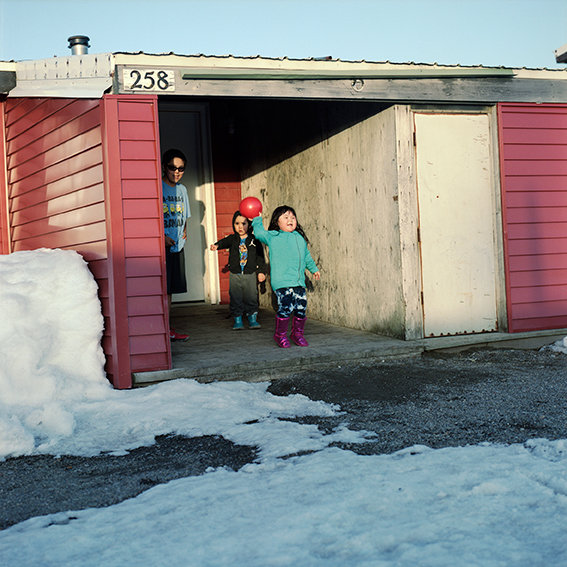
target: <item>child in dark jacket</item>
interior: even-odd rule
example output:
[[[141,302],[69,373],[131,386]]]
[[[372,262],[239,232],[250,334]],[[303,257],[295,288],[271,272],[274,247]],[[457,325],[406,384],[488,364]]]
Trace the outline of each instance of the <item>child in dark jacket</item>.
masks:
[[[220,249],[229,249],[229,262],[230,278],[229,283],[230,305],[230,311],[234,319],[233,330],[240,330],[244,328],[243,321],[243,315],[247,316],[250,329],[259,329],[260,325],[257,320],[258,308],[258,297],[257,282],[263,282],[266,278],[266,273],[263,246],[253,235],[250,224],[247,218],[236,211],[233,216],[232,222],[234,234],[228,236],[211,245],[210,249],[214,251]]]

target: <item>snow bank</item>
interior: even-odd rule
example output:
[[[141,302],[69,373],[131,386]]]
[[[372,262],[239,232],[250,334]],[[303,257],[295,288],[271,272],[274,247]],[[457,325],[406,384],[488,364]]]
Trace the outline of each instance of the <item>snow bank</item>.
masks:
[[[103,370],[104,356],[100,345],[103,323],[96,283],[85,262],[80,255],[72,251],[40,249],[0,256],[0,392],[0,456],[15,454],[30,454],[36,446],[44,448],[58,437],[71,435],[75,427],[74,413],[67,408],[70,401],[104,396],[110,387]]]
[[[281,456],[304,450],[318,450],[335,440],[355,441],[364,438],[364,434],[340,429],[332,435],[323,435],[316,426],[304,426],[282,419],[302,415],[332,416],[338,408],[300,395],[285,397],[273,396],[267,392],[268,383],[250,384],[240,382],[200,384],[192,380],[178,380],[142,389],[125,391],[113,390],[103,373],[104,357],[100,344],[103,324],[96,283],[81,256],[71,251],[43,249],[0,256],[0,304],[2,311],[0,322],[0,459],[21,455],[42,454],[92,456],[102,453],[122,454],[136,447],[154,444],[156,436],[173,433],[186,436],[221,435],[234,442],[259,447],[262,456]]]

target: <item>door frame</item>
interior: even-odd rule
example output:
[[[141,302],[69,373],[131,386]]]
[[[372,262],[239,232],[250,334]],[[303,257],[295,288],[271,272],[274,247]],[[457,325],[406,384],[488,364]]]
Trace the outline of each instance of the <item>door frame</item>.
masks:
[[[207,243],[217,241],[216,209],[212,158],[209,105],[205,102],[199,103],[173,100],[169,97],[164,96],[158,98],[158,113],[163,112],[193,112],[199,114],[200,130],[198,136],[200,146],[202,178],[195,188],[195,199],[202,201],[204,205],[204,214],[201,224],[204,234],[204,260],[205,268],[203,276],[204,302],[214,304],[220,303],[220,285],[219,270],[216,253],[211,251]],[[192,215],[198,213],[192,210]]]
[[[497,110],[495,105],[487,106],[478,106],[456,105],[449,108],[427,105],[411,105],[410,119],[413,138],[413,161],[415,182],[414,186],[415,196],[416,225],[418,229],[416,236],[419,241],[419,229],[420,225],[417,160],[417,139],[415,127],[415,114],[436,114],[440,115],[465,114],[482,114],[487,115],[488,119],[491,171],[490,185],[492,197],[492,204],[493,216],[492,220],[495,279],[496,323],[496,328],[494,332],[507,331],[507,320],[503,232],[501,191],[500,186],[499,152],[497,118]],[[419,269],[420,277],[418,281],[419,288],[417,292],[423,317],[420,331],[421,337],[425,339],[425,326],[423,298],[423,283],[421,279],[423,271],[421,253],[421,243],[418,242],[417,251],[418,257],[414,260]]]

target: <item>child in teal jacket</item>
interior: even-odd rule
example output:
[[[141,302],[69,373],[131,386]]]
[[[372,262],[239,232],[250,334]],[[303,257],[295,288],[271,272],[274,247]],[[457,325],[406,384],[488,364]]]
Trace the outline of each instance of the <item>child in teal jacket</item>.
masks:
[[[293,313],[292,330],[290,337],[297,346],[309,346],[304,336],[307,303],[305,277],[305,269],[310,271],[316,281],[320,280],[320,273],[307,247],[308,240],[301,226],[297,221],[296,213],[292,207],[285,205],[275,208],[267,231],[263,227],[261,215],[252,219],[252,225],[256,238],[269,247],[269,253],[271,285],[277,300],[276,326],[274,339],[281,348],[290,348],[290,343],[287,336],[289,318]]]

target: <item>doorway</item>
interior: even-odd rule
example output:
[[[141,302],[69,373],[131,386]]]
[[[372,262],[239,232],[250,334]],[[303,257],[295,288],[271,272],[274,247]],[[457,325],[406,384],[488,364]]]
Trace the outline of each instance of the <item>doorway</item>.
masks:
[[[191,104],[165,100],[159,103],[159,124],[161,153],[170,148],[176,148],[182,151],[187,159],[186,170],[181,182],[187,189],[191,212],[191,216],[187,225],[187,240],[184,250],[187,293],[171,295],[173,303],[206,301],[212,303],[218,303],[220,295],[218,280],[218,268],[216,258],[212,258],[207,243],[216,241],[215,207],[210,158],[208,110],[206,104]]]
[[[425,337],[488,332],[497,330],[497,304],[496,283],[497,277],[496,246],[494,232],[494,178],[492,167],[490,127],[488,114],[450,114],[414,113],[415,127],[420,244],[422,271],[422,299]]]

